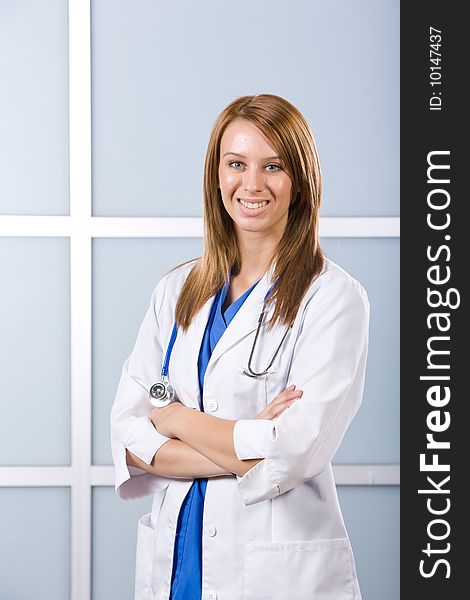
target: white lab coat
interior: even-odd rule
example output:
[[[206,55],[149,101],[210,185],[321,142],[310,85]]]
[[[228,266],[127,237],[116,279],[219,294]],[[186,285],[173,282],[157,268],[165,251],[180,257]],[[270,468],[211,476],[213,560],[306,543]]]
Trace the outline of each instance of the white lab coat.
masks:
[[[255,379],[244,374],[264,297],[272,282],[272,267],[250,293],[214,349],[204,379],[204,411],[220,418],[237,419],[234,431],[234,447],[239,459],[264,458],[243,476],[225,476],[209,478],[205,497],[202,540],[203,550],[203,600],[361,600],[352,549],[342,517],[331,467],[332,459],[362,400],[368,340],[369,301],[362,285],[328,258],[320,276],[313,282],[302,302],[295,321],[268,375]],[[165,600],[169,598],[175,535],[179,510],[193,480],[160,477],[126,465],[125,447],[149,465],[156,451],[169,439],[155,429],[150,420],[149,387],[160,379],[162,364],[174,323],[174,310],[182,284],[194,263],[187,264],[164,276],[155,287],[132,352],[124,363],[111,416],[112,444],[117,494],[124,499],[153,495],[153,508],[138,523],[135,600]],[[186,334],[179,328],[169,367],[169,378],[181,403],[199,410],[198,355],[213,299],[209,299],[194,319]],[[303,396],[276,420],[253,419],[264,407],[291,383],[304,391]],[[254,370],[265,370],[285,330],[282,325],[268,332],[262,327],[253,364]],[[272,315],[272,306],[266,320]]]

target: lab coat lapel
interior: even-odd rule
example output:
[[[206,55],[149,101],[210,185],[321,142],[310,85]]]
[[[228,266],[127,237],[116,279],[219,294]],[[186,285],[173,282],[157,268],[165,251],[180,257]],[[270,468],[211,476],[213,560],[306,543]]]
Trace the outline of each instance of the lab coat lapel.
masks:
[[[209,318],[211,307],[215,299],[215,295],[209,298],[194,318],[186,332],[179,328],[175,348],[179,364],[184,364],[184,387],[187,391],[185,405],[200,409],[200,397],[198,367],[198,359],[204,333]],[[256,330],[265,295],[273,283],[272,278],[274,270],[274,264],[265,274],[246,299],[234,317],[216,345],[212,354],[206,372],[206,376],[210,367],[220,356],[241,339]],[[169,372],[170,382],[172,378],[171,370],[174,363],[170,360]],[[265,323],[268,323],[272,307],[266,315]],[[184,348],[184,356],[180,355]]]
[[[179,344],[179,351],[184,350],[184,356],[180,356],[179,360],[184,364],[185,378],[185,386],[189,388],[190,392],[188,395],[191,400],[192,407],[200,409],[200,397],[198,367],[198,359],[204,333],[209,317],[211,307],[215,297],[215,295],[205,302],[201,309],[193,319],[186,333],[182,329],[178,329]]]
[[[265,296],[273,282],[271,280],[274,270],[274,265],[272,265],[245,300],[233,318],[212,352],[208,367],[235,344],[244,337],[256,330],[264,299]],[[267,314],[266,321],[269,319]]]

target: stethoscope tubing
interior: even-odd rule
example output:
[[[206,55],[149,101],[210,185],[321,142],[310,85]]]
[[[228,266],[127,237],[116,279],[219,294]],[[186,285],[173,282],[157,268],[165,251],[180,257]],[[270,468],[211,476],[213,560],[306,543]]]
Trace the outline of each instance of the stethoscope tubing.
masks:
[[[276,358],[291,327],[287,328],[274,354],[265,370],[258,372],[254,371],[251,364],[257,343],[261,327],[263,324],[266,311],[266,302],[271,292],[275,287],[279,280],[279,276],[266,294],[263,301],[263,306],[259,318],[255,336],[249,358],[247,370],[242,371],[250,377],[260,377],[266,375],[271,368]],[[174,344],[176,340],[178,328],[175,321],[166,352],[164,361],[161,372],[161,383],[154,384],[150,389],[154,390],[159,386],[164,386],[164,389],[173,391],[168,379],[168,374],[170,359]],[[150,394],[151,402],[154,403],[155,396],[151,390]],[[162,402],[156,405],[163,405]]]

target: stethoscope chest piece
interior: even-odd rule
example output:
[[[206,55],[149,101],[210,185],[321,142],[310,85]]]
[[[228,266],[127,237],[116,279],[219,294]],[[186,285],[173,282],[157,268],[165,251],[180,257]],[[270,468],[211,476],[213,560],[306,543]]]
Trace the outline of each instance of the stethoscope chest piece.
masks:
[[[170,404],[173,400],[175,395],[174,389],[166,377],[162,377],[162,381],[154,384],[150,389],[149,396],[149,400],[152,405],[157,408],[161,408],[166,406]]]

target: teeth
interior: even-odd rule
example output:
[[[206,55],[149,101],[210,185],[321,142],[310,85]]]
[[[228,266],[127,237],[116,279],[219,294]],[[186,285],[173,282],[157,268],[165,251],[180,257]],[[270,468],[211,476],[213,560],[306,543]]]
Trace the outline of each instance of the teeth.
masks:
[[[268,202],[266,201],[255,203],[247,202],[241,199],[239,199],[241,204],[246,207],[250,209],[255,209],[260,208],[266,206]]]

